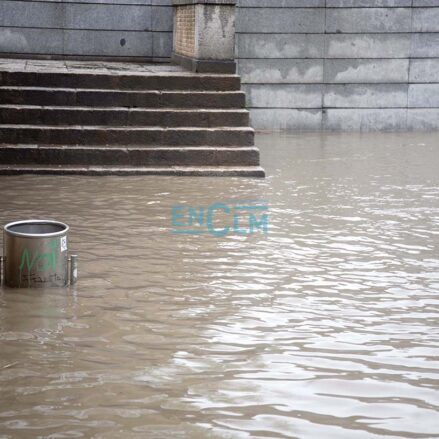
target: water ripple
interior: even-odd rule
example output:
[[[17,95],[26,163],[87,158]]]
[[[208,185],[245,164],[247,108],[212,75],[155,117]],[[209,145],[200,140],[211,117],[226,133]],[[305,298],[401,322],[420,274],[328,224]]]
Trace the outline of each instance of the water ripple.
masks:
[[[267,180],[175,178],[109,178],[30,176],[0,177],[1,223],[28,217],[55,217],[71,225],[71,248],[80,255],[80,282],[73,290],[7,291],[0,292],[0,437],[5,438],[245,438],[268,437],[312,439],[439,438],[439,160],[438,135],[306,135],[259,135],[258,140],[268,174]],[[269,233],[250,236],[187,236],[171,234],[171,206],[178,204],[206,206],[216,201],[266,199],[270,207]]]

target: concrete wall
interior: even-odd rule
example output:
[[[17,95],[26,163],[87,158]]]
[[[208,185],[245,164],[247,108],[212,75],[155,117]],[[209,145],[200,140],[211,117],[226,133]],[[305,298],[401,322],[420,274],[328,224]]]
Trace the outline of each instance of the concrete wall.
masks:
[[[439,0],[238,0],[236,48],[243,88],[247,91],[253,126],[260,129],[383,131],[439,129]],[[101,57],[164,61],[169,59],[172,49],[172,13],[171,0],[0,0],[0,56],[20,55]]]
[[[171,0],[0,0],[0,56],[19,55],[62,57],[70,56],[77,57],[97,57],[123,59],[127,58],[134,59],[164,61],[170,58],[172,47],[172,13]]]
[[[251,112],[253,126],[260,129],[283,129],[300,130],[367,131],[430,130],[439,129],[439,0],[240,0],[237,24],[237,52],[239,67]]]

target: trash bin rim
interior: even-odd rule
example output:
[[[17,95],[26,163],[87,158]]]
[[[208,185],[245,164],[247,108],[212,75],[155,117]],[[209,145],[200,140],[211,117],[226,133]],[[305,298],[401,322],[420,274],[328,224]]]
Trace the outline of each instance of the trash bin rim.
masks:
[[[47,238],[61,236],[65,234],[69,231],[69,226],[66,224],[59,221],[51,220],[32,219],[28,220],[22,220],[9,223],[5,225],[3,229],[6,234],[13,236],[25,238]],[[64,229],[57,232],[47,233],[37,233],[39,234],[31,233],[20,233],[9,229],[18,225],[24,225],[28,224],[48,224],[53,225],[60,226]]]

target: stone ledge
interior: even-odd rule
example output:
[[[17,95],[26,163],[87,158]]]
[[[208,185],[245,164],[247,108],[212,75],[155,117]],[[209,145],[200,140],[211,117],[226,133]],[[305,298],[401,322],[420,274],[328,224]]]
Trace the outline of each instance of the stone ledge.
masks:
[[[192,58],[184,56],[179,54],[173,53],[171,58],[173,62],[192,72],[197,73],[209,73],[236,74],[236,62],[233,60],[205,60]]]

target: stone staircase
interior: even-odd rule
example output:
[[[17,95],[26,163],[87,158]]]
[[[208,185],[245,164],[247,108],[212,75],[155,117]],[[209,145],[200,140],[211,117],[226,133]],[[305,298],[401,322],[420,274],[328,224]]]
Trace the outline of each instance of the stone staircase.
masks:
[[[144,65],[92,62],[12,60],[0,60],[0,174],[42,173],[83,174],[229,176],[264,177],[264,171],[259,165],[259,151],[254,146],[254,131],[249,126],[249,115],[245,107],[245,95],[240,89],[240,78],[236,75],[194,74],[171,65]]]

